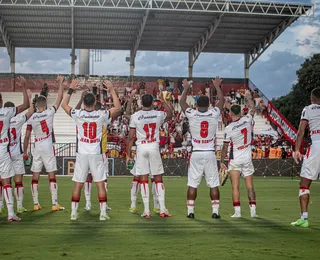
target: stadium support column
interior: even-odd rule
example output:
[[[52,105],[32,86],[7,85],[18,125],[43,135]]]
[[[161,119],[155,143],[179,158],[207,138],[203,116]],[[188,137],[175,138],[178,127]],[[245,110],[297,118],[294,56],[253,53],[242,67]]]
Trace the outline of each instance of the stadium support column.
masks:
[[[246,53],[245,55],[244,53],[244,75],[245,79],[249,79],[249,75],[250,61],[250,54]]]
[[[72,48],[70,56],[71,56],[71,75],[74,75],[75,73],[75,62],[76,58],[75,53],[74,34],[74,9],[72,5],[71,10],[71,48]]]
[[[90,50],[88,49],[80,49],[79,56],[79,74],[82,75],[89,75],[90,73],[89,68],[90,70],[90,65],[89,67],[90,61]]]
[[[132,77],[134,76],[135,60],[135,55],[133,50],[131,50],[130,53],[130,76]]]
[[[188,65],[189,63],[188,68],[188,77],[191,78],[193,77],[193,52],[191,51],[189,51],[189,57],[188,61],[189,59]]]
[[[11,73],[15,73],[15,47],[12,47],[10,58],[10,65]]]

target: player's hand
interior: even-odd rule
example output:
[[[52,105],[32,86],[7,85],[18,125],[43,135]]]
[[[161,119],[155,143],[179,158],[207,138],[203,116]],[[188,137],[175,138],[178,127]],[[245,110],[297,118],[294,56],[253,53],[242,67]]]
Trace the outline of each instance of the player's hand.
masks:
[[[30,101],[33,101],[32,100],[32,91],[29,89],[27,89],[27,95]],[[31,103],[32,103],[33,102],[31,102]]]
[[[60,75],[58,75],[57,78],[58,83],[62,84],[64,80],[64,76]]]
[[[219,87],[221,85],[222,81],[222,79],[218,76],[217,75],[215,79],[212,79],[212,83],[213,83],[215,87]]]
[[[225,169],[223,170],[227,170],[227,166],[223,163],[220,163],[220,168]]]
[[[73,79],[70,86],[71,89],[76,90],[76,88],[77,88],[79,84],[79,80],[77,79]]]
[[[17,78],[18,82],[17,81],[18,85],[19,85],[23,87],[27,86],[26,85],[26,79],[24,77],[20,76]]]
[[[105,80],[103,83],[103,85],[107,88],[105,88],[109,93],[113,91],[114,90],[113,85],[110,80]]]
[[[189,89],[190,88],[190,84],[189,83],[187,80],[188,79],[184,79],[182,82],[184,89]]]
[[[303,158],[303,155],[299,152],[301,151],[296,151],[294,155],[294,159],[297,165],[298,164],[300,163],[298,162],[301,162]]]
[[[133,98],[137,92],[137,89],[133,89],[131,92],[131,97]]]

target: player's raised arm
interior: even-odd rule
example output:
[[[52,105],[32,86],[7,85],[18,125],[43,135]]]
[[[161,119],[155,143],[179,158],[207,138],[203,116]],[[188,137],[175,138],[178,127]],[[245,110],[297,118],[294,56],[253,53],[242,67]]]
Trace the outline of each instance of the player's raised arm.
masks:
[[[255,106],[254,101],[252,96],[251,99],[248,100],[248,104],[249,112],[251,115],[253,117],[256,111],[256,110]]]
[[[70,116],[71,116],[71,113],[72,107],[69,106],[70,99],[72,94],[75,90],[79,83],[79,80],[77,79],[73,79],[70,86],[68,91],[63,100],[61,105],[65,112]]]
[[[111,94],[113,101],[114,108],[109,109],[110,115],[110,117],[114,119],[115,118],[121,115],[121,104],[118,96],[111,82],[112,81],[106,80],[103,83],[103,84],[106,88],[107,91]]]
[[[222,79],[218,76],[213,80],[212,81],[217,93],[218,101],[216,104],[216,107],[218,107],[220,111],[221,114],[223,109],[224,103],[224,95],[221,89],[221,85]]]
[[[76,109],[78,110],[81,109],[81,106],[83,102],[85,94],[88,92],[84,91],[83,91],[80,99],[75,108]]]
[[[126,119],[127,118],[129,121],[130,119],[132,109],[132,105],[134,96],[136,94],[136,90],[134,90],[136,89],[132,90],[131,94],[127,102],[127,105],[126,110],[124,115]]]
[[[63,87],[64,76],[60,75],[58,75],[57,78],[57,82],[59,86],[58,93],[58,95],[55,102],[53,106],[54,106],[56,111],[57,111],[61,104],[63,97],[64,85]]]
[[[294,159],[297,164],[303,159],[303,157],[300,152],[301,146],[304,136],[305,130],[308,125],[308,120],[304,118],[307,116],[303,113],[306,113],[306,111],[303,111],[302,114],[302,118],[300,122],[298,131],[296,140],[295,149]]]
[[[186,101],[188,92],[189,92],[190,88],[190,86],[187,80],[188,79],[184,79],[182,83],[184,88],[183,92],[182,93],[180,100],[180,104],[181,108],[183,111],[184,113],[188,107],[189,109],[189,106]]]
[[[21,75],[18,79],[18,84],[22,87],[23,97],[23,104],[20,105],[16,107],[16,114],[18,114],[29,108],[30,104],[29,99],[27,94],[26,85],[26,81]]]
[[[29,107],[29,109],[27,113],[25,114],[26,118],[27,121],[30,118],[34,112],[35,111],[34,106],[32,103],[32,94],[31,90],[28,89],[27,92],[28,97],[29,101],[29,104],[31,104]]]

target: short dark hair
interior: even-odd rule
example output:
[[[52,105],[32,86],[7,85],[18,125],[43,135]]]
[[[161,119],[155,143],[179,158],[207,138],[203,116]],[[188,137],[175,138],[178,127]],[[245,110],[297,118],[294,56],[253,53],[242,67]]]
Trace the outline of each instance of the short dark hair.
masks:
[[[311,93],[311,98],[316,100],[320,100],[320,87],[316,87],[318,88],[313,89]]]
[[[4,106],[5,107],[15,107],[14,103],[9,101],[5,103]]]
[[[85,103],[83,104],[89,107],[93,107],[95,103],[96,99],[95,101],[95,97],[92,93],[89,93],[85,94],[83,102]]]
[[[153,103],[153,98],[151,94],[144,94],[141,99],[142,102],[142,106],[145,107],[151,107]]]
[[[37,107],[46,107],[47,105],[47,101],[46,97],[40,95],[37,99],[36,103]]]
[[[209,107],[209,100],[208,96],[203,95],[199,97],[197,101],[197,106],[202,108],[206,108]]]
[[[236,105],[232,105],[230,109],[232,113],[236,116],[240,115],[241,113],[241,107],[242,106],[238,105],[234,104]]]
[[[102,106],[101,102],[97,101],[95,105],[95,110],[101,110],[102,108]]]

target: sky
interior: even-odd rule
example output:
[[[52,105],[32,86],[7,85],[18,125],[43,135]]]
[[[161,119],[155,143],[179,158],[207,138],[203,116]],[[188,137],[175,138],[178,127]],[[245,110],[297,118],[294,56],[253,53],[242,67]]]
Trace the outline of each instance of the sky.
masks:
[[[320,52],[320,0],[314,0],[315,8],[315,17],[311,19],[309,18],[300,18],[285,31],[259,58],[251,67],[249,77],[254,84],[269,98],[278,97],[287,94],[297,79],[296,72],[300,67],[304,60],[313,54]],[[71,73],[70,56],[70,49],[48,49],[16,48],[16,73],[48,73],[53,74],[62,73],[67,74]],[[151,52],[139,51],[136,58],[135,73],[136,76],[162,76],[187,77],[188,53],[160,52]],[[194,64],[193,73],[193,77],[213,77],[218,75],[224,78],[244,78],[244,54],[220,54],[202,53]],[[124,60],[130,55],[129,51],[111,51],[104,50],[102,53],[102,61],[94,64],[94,75],[129,75],[129,63]],[[0,48],[0,73],[6,72],[10,72],[10,62],[5,48]],[[310,4],[310,0],[292,0],[288,2],[300,2]],[[78,64],[76,64],[76,74],[78,71]],[[77,50],[76,54],[79,58],[79,53]],[[276,2],[287,2],[282,0]]]

